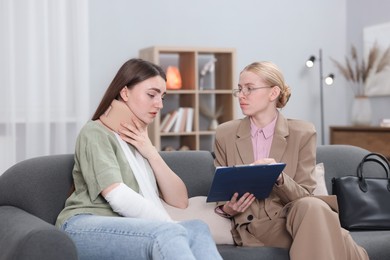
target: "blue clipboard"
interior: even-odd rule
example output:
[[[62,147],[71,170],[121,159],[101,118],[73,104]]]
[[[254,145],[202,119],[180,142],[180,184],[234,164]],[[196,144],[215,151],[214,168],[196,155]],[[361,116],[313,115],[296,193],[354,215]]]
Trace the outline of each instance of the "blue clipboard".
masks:
[[[206,202],[211,202],[226,201],[230,200],[234,193],[238,191],[239,197],[248,192],[254,194],[257,199],[263,199],[268,197],[278,177],[285,167],[286,163],[276,163],[274,164],[248,165],[221,167],[216,168],[214,176],[207,198]]]

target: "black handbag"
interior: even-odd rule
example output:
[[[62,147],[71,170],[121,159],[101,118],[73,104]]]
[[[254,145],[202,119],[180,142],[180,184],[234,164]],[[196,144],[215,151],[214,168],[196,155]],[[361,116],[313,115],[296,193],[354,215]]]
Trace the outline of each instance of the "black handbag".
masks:
[[[369,153],[362,159],[357,168],[357,176],[346,176],[332,179],[332,193],[337,196],[339,211],[339,215],[341,226],[350,230],[390,230],[390,181],[389,177],[390,167],[389,161],[383,155],[376,153]],[[386,178],[372,177],[364,177],[364,166],[367,162],[371,162],[379,164],[385,170]]]

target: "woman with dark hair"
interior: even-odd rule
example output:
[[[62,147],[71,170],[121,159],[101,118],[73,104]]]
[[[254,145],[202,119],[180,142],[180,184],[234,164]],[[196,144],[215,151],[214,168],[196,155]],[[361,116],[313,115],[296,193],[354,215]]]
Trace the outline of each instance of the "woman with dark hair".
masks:
[[[170,205],[179,208],[186,208],[188,204],[188,194],[184,183],[167,165],[152,144],[148,136],[147,127],[154,119],[163,106],[163,100],[166,93],[166,75],[160,67],[152,63],[139,59],[130,59],[120,68],[104,95],[92,118],[81,130],[77,140],[75,154],[75,164],[73,169],[74,191],[67,200],[64,208],[57,218],[56,225],[67,233],[76,244],[80,259],[221,259],[206,224],[198,220],[174,223],[162,206],[161,199]]]
[[[289,249],[290,260],[321,259],[334,259],[351,260],[368,259],[366,251],[355,243],[347,230],[341,228],[337,212],[337,200],[333,197],[325,196],[321,198],[311,195],[316,186],[315,176],[316,152],[316,132],[313,124],[301,120],[285,118],[280,111],[287,103],[291,95],[291,91],[278,67],[271,62],[264,61],[251,63],[240,72],[238,88],[233,91],[233,95],[238,98],[238,102],[245,117],[227,122],[217,127],[215,142],[215,166],[230,166],[244,164],[268,164],[278,162],[286,163],[285,169],[279,176],[269,197],[263,200],[256,199],[253,194],[247,193],[239,197],[237,193],[233,195],[230,201],[224,202],[215,209],[218,214],[232,220],[232,232],[235,243],[241,246],[265,246],[285,248]]]

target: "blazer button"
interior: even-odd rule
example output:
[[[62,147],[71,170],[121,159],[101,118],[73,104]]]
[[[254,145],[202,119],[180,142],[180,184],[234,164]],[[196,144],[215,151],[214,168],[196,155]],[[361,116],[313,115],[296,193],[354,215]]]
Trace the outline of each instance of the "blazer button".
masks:
[[[252,221],[253,219],[253,215],[248,215],[247,218],[248,221]]]

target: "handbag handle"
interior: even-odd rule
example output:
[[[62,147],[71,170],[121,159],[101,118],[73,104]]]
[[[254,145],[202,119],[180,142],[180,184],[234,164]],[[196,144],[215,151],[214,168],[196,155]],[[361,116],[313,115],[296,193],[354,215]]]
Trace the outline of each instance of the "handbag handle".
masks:
[[[365,156],[364,156],[362,160],[359,164],[357,170],[357,176],[359,179],[359,185],[360,189],[364,192],[367,192],[367,185],[365,179],[363,175],[363,165],[365,162],[369,162],[369,161],[378,163],[379,164],[383,167],[386,173],[386,179],[388,179],[388,183],[387,188],[389,192],[390,190],[390,181],[389,177],[390,169],[390,164],[386,157],[381,154],[377,153],[370,153]],[[376,158],[371,158],[373,157],[378,157],[382,160],[380,160]]]

